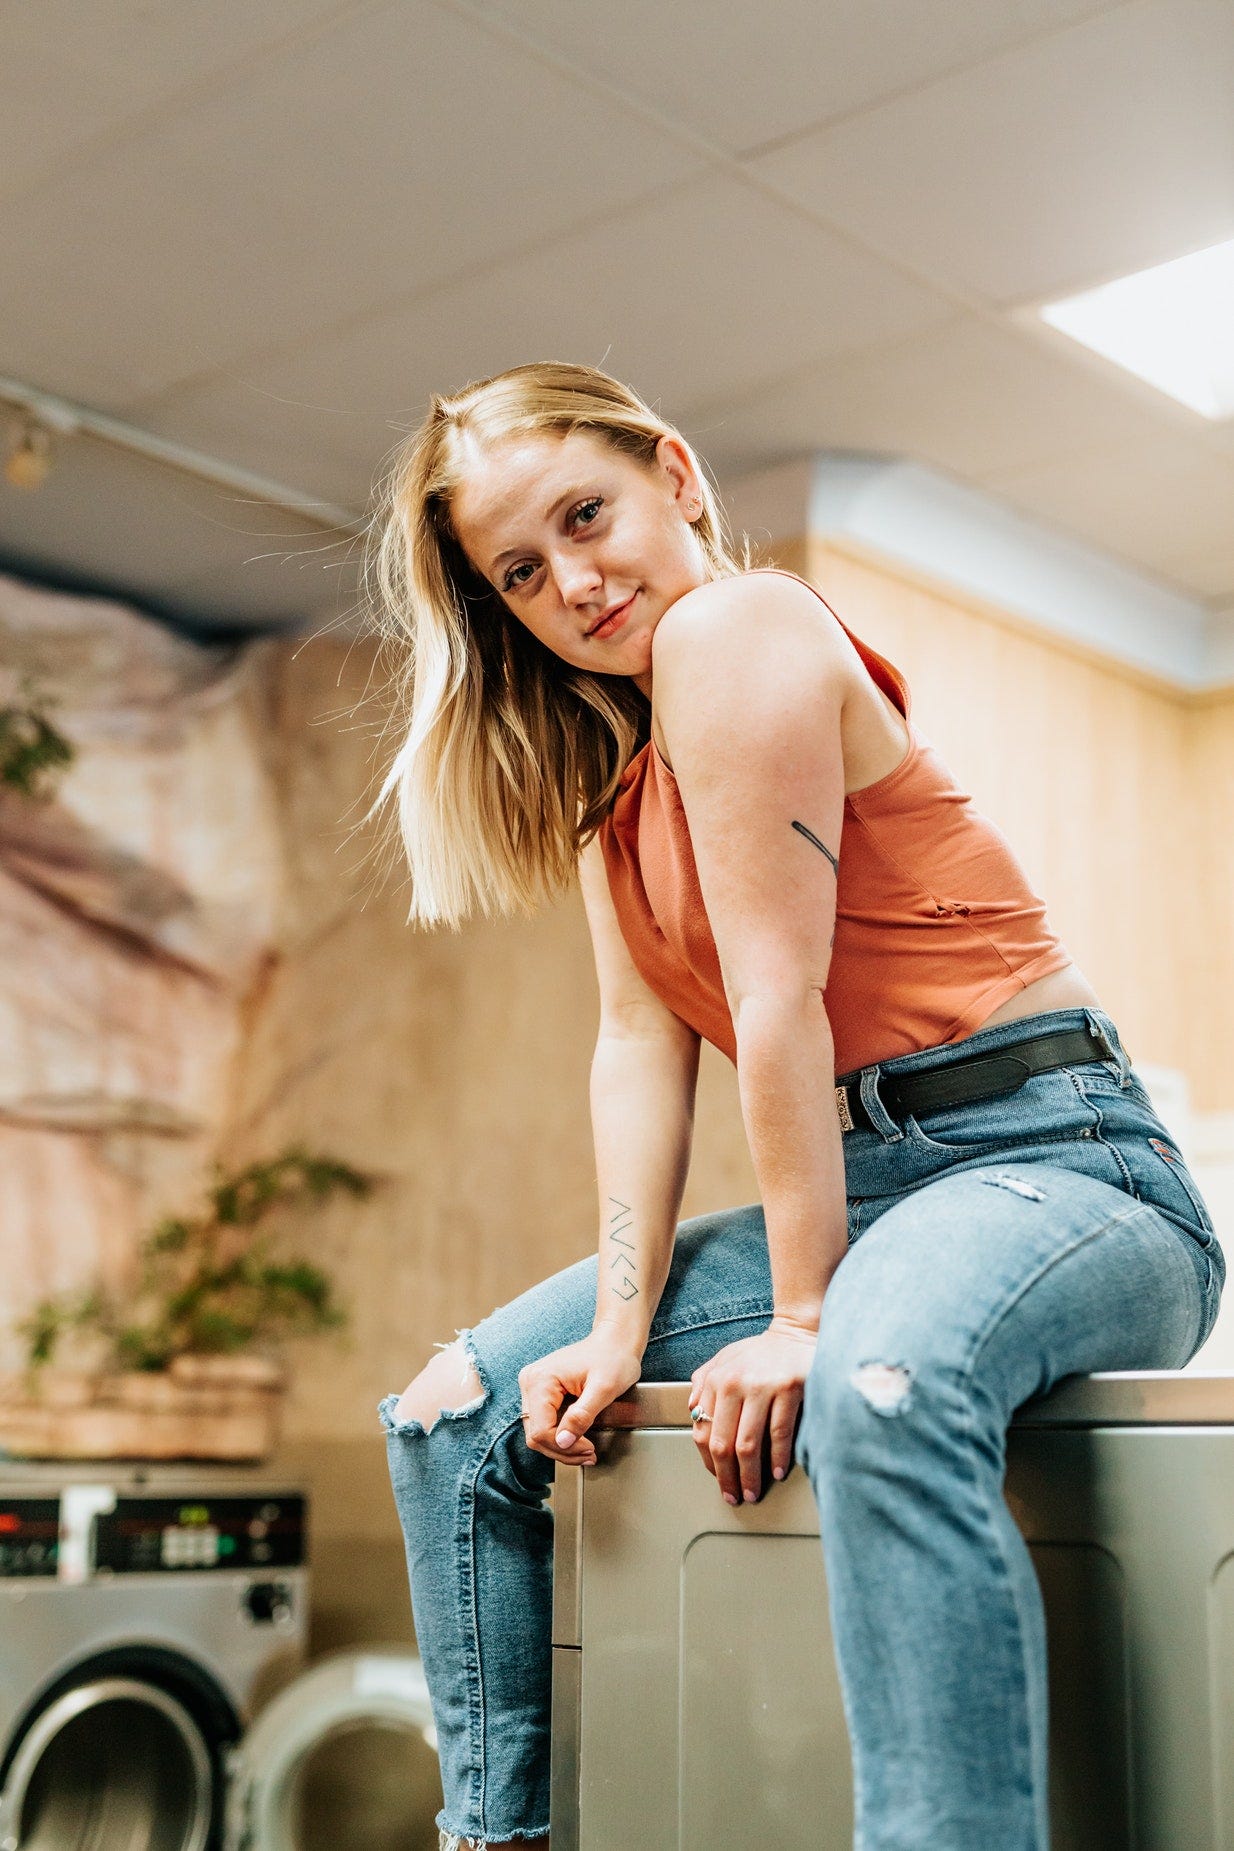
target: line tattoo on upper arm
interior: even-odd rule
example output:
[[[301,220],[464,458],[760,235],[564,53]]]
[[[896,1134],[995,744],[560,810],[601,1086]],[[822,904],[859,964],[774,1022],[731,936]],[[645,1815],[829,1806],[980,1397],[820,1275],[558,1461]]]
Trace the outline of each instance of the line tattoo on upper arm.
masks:
[[[794,819],[791,826],[802,834],[823,853],[831,864],[838,882],[838,859],[814,833],[803,823]],[[835,932],[833,927],[829,946],[834,947]]]
[[[614,1268],[623,1269],[616,1283],[610,1282],[610,1289],[626,1303],[638,1293],[633,1256],[636,1250],[633,1242],[627,1238],[631,1228],[630,1207],[610,1196],[609,1201],[614,1205],[610,1220],[609,1241],[618,1250],[608,1265],[611,1273]]]
[[[838,879],[838,859],[826,846],[805,824],[797,820],[793,820],[791,826],[800,832],[826,856]]]

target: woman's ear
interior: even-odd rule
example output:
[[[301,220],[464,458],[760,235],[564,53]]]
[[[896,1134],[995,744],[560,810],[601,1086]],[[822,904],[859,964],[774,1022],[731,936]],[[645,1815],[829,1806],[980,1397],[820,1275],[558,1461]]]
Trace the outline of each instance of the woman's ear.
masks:
[[[657,459],[666,476],[675,501],[685,507],[694,502],[702,503],[701,485],[688,452],[681,439],[665,432],[657,441],[656,452]]]

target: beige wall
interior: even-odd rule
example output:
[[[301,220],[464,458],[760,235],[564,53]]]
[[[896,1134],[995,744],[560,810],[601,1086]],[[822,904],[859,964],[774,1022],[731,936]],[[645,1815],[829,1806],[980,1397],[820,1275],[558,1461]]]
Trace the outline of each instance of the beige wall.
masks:
[[[297,1138],[381,1175],[369,1202],[336,1204],[322,1217],[314,1247],[350,1295],[354,1321],[345,1343],[302,1344],[288,1421],[286,1462],[311,1471],[317,1492],[317,1642],[409,1634],[407,1591],[374,1407],[383,1393],[402,1389],[438,1343],[542,1277],[593,1250],[597,1214],[586,1087],[597,1005],[585,922],[577,891],[534,921],[473,924],[457,935],[408,928],[401,866],[380,883],[375,835],[353,829],[373,780],[376,709],[361,704],[373,670],[368,648],[317,640],[307,647],[270,645],[262,685],[262,723],[294,852],[285,951],[251,1010],[248,1053],[234,1104],[228,1156],[257,1158]],[[849,625],[903,668],[914,694],[914,718],[1017,849],[1062,935],[1125,1035],[1134,1060],[1183,1067],[1201,1107],[1234,1106],[1218,1060],[1231,999],[1229,938],[1234,882],[1222,811],[1234,768],[1234,695],[1199,703],[831,548],[777,545],[775,561],[811,575]],[[695,1154],[685,1214],[756,1198],[731,1065],[704,1047]]]

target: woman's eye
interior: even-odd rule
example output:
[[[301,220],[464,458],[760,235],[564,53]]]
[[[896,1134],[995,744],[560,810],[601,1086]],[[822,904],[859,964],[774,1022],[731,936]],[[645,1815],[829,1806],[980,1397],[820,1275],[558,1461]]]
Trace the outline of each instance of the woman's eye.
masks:
[[[515,574],[526,568],[531,573],[535,569],[530,562],[524,561],[517,564],[509,570],[502,583],[503,592],[514,589],[528,582],[526,578],[516,578]],[[587,510],[598,510],[603,504],[603,498],[597,496],[577,505],[568,515],[568,522],[572,523]],[[588,526],[594,523],[595,513],[582,524]]]

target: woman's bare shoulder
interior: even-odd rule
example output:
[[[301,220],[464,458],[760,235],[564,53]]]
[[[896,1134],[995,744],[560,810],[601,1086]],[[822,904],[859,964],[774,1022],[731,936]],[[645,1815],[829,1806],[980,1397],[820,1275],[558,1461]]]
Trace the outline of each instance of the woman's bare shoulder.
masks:
[[[777,573],[754,571],[712,581],[691,590],[667,608],[652,637],[653,670],[663,692],[671,678],[701,690],[701,681],[716,675],[726,680],[737,675],[838,679],[846,687],[851,677],[851,647],[841,625],[816,593],[800,580]]]
[[[652,643],[675,648],[679,643],[688,648],[692,639],[704,637],[712,645],[724,639],[739,647],[746,640],[765,643],[779,637],[797,648],[808,639],[832,646],[841,654],[846,640],[841,626],[820,596],[803,580],[776,569],[754,569],[709,581],[685,593],[663,612]]]

